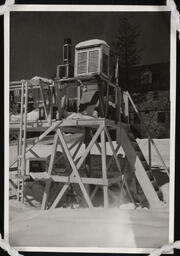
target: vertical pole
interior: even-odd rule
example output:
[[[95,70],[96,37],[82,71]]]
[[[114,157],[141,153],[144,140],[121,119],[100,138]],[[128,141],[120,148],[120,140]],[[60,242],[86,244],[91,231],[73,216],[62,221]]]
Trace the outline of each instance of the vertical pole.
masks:
[[[79,83],[78,82],[77,91],[77,110],[78,114],[80,110],[80,103],[81,91],[81,87]]]
[[[129,100],[127,91],[125,91],[123,95],[124,105],[124,115],[127,123],[129,123]]]
[[[53,102],[53,88],[49,86],[49,104],[48,119],[48,123],[50,127],[52,123],[52,116]]]
[[[108,118],[108,114],[109,100],[109,82],[107,82],[107,86],[106,99],[105,113],[105,117]]]
[[[22,190],[23,182],[22,178],[20,177],[21,173],[22,163],[22,141],[23,125],[23,118],[24,102],[24,82],[23,80],[21,87],[22,85],[21,90],[21,104],[20,121],[19,137],[18,150],[18,201],[22,202],[23,200]]]
[[[21,170],[21,175],[24,176],[25,172],[25,162],[26,146],[26,136],[27,120],[27,115],[28,99],[28,84],[26,81],[25,86],[25,96],[24,94],[25,98],[24,108],[23,123],[23,140],[22,155],[22,161],[21,165],[22,163]]]
[[[106,144],[105,133],[104,128],[101,133],[101,154],[102,168],[102,172],[103,182],[106,182],[107,180],[107,173],[106,156]],[[108,193],[108,188],[107,184],[103,184],[103,191],[104,203],[104,207],[107,208],[108,208],[109,204]]]
[[[50,177],[51,174],[53,169],[55,157],[58,143],[58,137],[57,132],[54,136],[53,144],[52,149],[52,151],[49,164],[48,171],[49,172],[47,172]],[[47,202],[50,189],[51,185],[51,179],[49,179],[46,181],[44,193],[42,201],[41,209],[44,210],[45,210],[47,206]]]
[[[148,144],[149,158],[149,165],[151,171],[152,162],[151,159],[151,142],[149,136],[148,138]]]

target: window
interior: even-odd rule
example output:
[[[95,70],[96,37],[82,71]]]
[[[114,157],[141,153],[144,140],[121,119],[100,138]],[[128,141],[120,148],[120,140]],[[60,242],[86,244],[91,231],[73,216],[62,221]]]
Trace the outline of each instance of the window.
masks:
[[[158,123],[164,123],[166,120],[166,112],[158,112],[158,117],[157,115],[158,119]]]

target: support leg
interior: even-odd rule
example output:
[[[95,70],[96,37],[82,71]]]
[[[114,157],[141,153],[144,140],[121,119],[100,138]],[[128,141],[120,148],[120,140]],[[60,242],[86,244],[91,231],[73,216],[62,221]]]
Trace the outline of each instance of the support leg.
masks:
[[[105,133],[104,128],[101,134],[101,148],[102,154],[101,152],[102,168],[102,172],[103,182],[104,180],[104,183],[107,178],[107,173],[106,156],[106,146]],[[108,208],[109,204],[108,191],[108,187],[107,185],[103,185],[103,191],[104,203],[104,207],[107,208]]]

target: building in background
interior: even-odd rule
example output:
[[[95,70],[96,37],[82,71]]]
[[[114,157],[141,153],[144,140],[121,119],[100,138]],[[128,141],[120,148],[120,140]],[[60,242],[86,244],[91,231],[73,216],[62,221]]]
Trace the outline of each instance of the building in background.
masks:
[[[170,76],[169,63],[160,63],[156,64],[135,67],[132,71],[132,75],[131,86],[130,91],[133,99],[141,115],[144,122],[150,133],[153,138],[168,138],[170,135],[170,89]],[[130,108],[130,121],[133,125],[138,137],[147,137],[143,125],[140,120],[137,114]]]

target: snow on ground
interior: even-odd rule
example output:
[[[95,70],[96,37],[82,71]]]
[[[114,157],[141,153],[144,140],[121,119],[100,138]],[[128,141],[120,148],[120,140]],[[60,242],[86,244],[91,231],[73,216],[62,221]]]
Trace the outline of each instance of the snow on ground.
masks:
[[[10,200],[10,235],[10,245],[28,247],[32,246],[43,247],[78,247],[133,248],[157,248],[168,242],[168,230],[169,216],[168,207],[165,205],[163,209],[149,210],[144,208],[137,209],[133,209],[132,205],[126,202],[119,208],[102,209],[104,208],[82,209],[60,208],[44,211],[22,205],[14,200]],[[159,139],[155,141],[168,167],[169,165],[169,139]],[[36,153],[43,157],[51,155],[52,145],[38,145],[34,148]],[[148,150],[148,139],[138,140],[139,144],[145,156],[148,160],[147,148]],[[16,146],[10,146],[10,164],[16,159]],[[154,152],[152,155],[153,165],[163,166]],[[163,184],[163,193],[166,197],[168,203],[168,184]],[[93,146],[92,154],[98,154],[97,148]],[[107,154],[112,154],[109,146],[107,143]],[[77,157],[79,157],[85,148],[82,146]],[[119,152],[123,154],[122,148]],[[29,152],[28,156],[33,156]],[[60,147],[57,148],[60,152]],[[38,187],[36,191],[40,190]],[[38,192],[37,197],[39,196]]]
[[[21,209],[21,214],[13,213],[14,218],[10,221],[10,245],[15,246],[32,247],[30,246],[43,247],[92,247],[115,248],[156,248],[168,242],[168,213],[167,209],[157,210],[153,210],[141,209],[133,210],[113,208],[109,209],[98,208],[92,209],[65,209],[61,208],[45,211],[31,210]],[[10,211],[18,211],[17,207],[12,209],[10,205]]]

